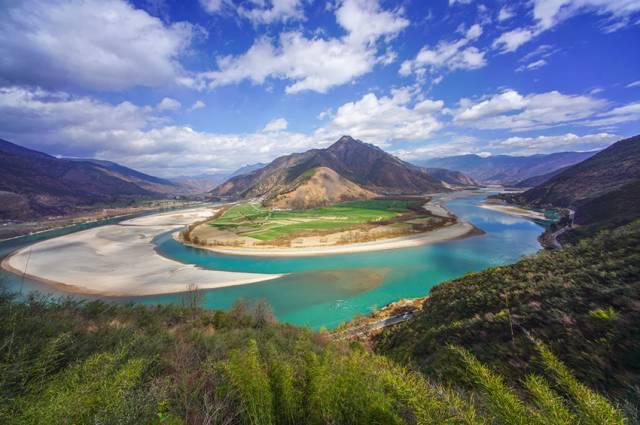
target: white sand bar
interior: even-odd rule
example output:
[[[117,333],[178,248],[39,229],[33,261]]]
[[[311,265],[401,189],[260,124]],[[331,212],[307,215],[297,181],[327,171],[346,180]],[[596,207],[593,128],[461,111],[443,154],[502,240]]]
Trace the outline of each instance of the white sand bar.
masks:
[[[189,284],[195,284],[201,289],[215,288],[252,283],[277,278],[283,275],[229,272],[202,269],[194,265],[188,265],[165,258],[155,252],[152,239],[163,232],[180,229],[184,226],[212,215],[215,210],[204,207],[151,215],[124,221],[118,224],[98,227],[47,240],[25,247],[5,259],[1,265],[4,269],[21,274],[26,270],[26,276],[69,292],[117,296],[147,295],[184,292]]]

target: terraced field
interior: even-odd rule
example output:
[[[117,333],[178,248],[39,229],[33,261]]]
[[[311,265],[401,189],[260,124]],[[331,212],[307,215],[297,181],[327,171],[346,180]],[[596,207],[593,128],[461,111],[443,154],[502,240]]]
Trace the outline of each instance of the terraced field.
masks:
[[[323,230],[333,230],[337,232],[360,224],[382,222],[410,212],[409,208],[424,204],[424,200],[375,199],[369,200],[345,202],[331,206],[306,210],[290,211],[267,210],[256,203],[246,203],[235,205],[219,217],[208,224],[221,230],[229,230],[241,236],[245,236],[264,241],[274,240],[289,235],[306,231]]]

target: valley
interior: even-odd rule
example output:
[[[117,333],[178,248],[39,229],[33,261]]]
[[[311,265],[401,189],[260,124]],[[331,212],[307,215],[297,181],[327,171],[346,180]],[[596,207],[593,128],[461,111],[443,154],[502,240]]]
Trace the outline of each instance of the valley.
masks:
[[[640,48],[640,0],[331,0],[0,0],[0,425],[640,425]]]

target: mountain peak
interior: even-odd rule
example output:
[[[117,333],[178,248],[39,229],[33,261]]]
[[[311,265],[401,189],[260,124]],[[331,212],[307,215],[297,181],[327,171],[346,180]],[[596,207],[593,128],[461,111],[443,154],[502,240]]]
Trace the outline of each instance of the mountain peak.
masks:
[[[369,148],[377,150],[382,150],[376,146],[372,144],[366,143],[356,139],[348,135],[344,135],[328,148],[327,150],[331,151],[341,149],[348,147],[356,148],[361,147]]]

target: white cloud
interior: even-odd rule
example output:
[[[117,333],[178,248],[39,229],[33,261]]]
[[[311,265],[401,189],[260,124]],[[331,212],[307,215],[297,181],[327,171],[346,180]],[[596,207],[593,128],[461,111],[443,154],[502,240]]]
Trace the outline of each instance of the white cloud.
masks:
[[[330,122],[324,127],[316,131],[315,136],[322,140],[334,140],[342,135],[347,134],[360,139],[383,146],[392,141],[399,140],[411,141],[427,139],[443,126],[434,114],[443,109],[443,101],[424,100],[412,106],[413,94],[410,89],[392,90],[392,95],[379,97],[372,93],[367,94],[357,101],[345,103],[337,109]]]
[[[502,53],[512,52],[516,50],[531,39],[537,34],[532,30],[524,28],[521,28],[503,33],[493,42],[492,47],[500,49]]]
[[[549,29],[563,20],[581,12],[593,12],[597,14],[606,16],[610,19],[610,23],[624,21],[631,15],[640,10],[640,2],[633,0],[533,0],[533,14],[539,27],[544,30]]]
[[[618,107],[606,112],[598,114],[594,119],[584,124],[591,126],[610,126],[626,122],[640,121],[640,102],[635,102],[624,106]]]
[[[189,111],[192,111],[206,107],[206,103],[201,100],[197,100],[189,109]]]
[[[458,109],[453,111],[454,123],[480,129],[507,129],[513,131],[523,131],[535,129],[542,129],[573,122],[590,117],[599,112],[607,106],[606,101],[588,96],[574,95],[566,95],[556,91],[524,96],[513,90],[507,90],[476,102],[466,99],[462,99]]]
[[[381,10],[377,1],[355,0],[345,0],[336,11],[336,20],[347,33],[343,38],[307,38],[302,32],[296,31],[282,33],[276,40],[266,37],[258,38],[247,52],[241,55],[220,57],[217,60],[218,70],[200,74],[200,78],[208,82],[209,88],[237,83],[247,79],[255,84],[262,84],[269,78],[286,80],[290,82],[286,89],[287,93],[295,93],[306,90],[311,90],[323,93],[332,87],[347,83],[360,76],[367,73],[380,61],[385,61],[385,56],[378,57],[378,45],[381,38],[388,41],[406,27],[409,22],[398,13]]]
[[[461,69],[471,70],[480,68],[486,65],[485,53],[474,47],[467,47],[468,44],[482,35],[482,27],[476,23],[468,29],[464,37],[455,41],[442,41],[433,48],[426,46],[420,50],[415,59],[403,62],[400,69],[400,74],[404,76],[415,74],[421,79],[428,71],[432,73],[442,69],[454,70]]]
[[[182,22],[167,24],[122,0],[25,0],[4,4],[0,23],[0,73],[5,84],[28,84],[51,88],[66,87],[83,87],[91,89],[123,89],[137,85],[152,86],[173,83],[183,72],[178,59],[197,32],[195,27],[188,23]]]
[[[166,120],[155,114],[156,109],[148,106],[139,106],[126,102],[114,105],[87,97],[72,96],[67,93],[9,87],[0,89],[0,137],[49,153],[78,157],[92,157],[111,160],[154,174],[163,175],[183,175],[191,172],[195,174],[212,169],[234,169],[246,162],[248,153],[254,161],[268,161],[277,156],[318,146],[318,141],[308,135],[288,132],[266,132],[227,134],[219,134],[195,131],[187,126],[168,125]]]
[[[588,151],[597,149],[601,149],[622,138],[615,134],[606,133],[588,134],[580,136],[573,133],[566,133],[566,134],[546,136],[528,137],[511,137],[503,140],[493,141],[488,145],[495,151],[518,155],[529,155],[539,153],[544,153],[555,152],[564,150],[571,151]]]
[[[159,111],[175,111],[179,110],[182,106],[180,102],[172,98],[166,97],[160,101],[156,107]]]
[[[501,22],[507,20],[511,18],[515,15],[512,9],[507,6],[503,6],[500,10],[498,16],[498,20]]]
[[[532,0],[534,24],[528,27],[517,28],[501,34],[493,43],[493,48],[500,48],[502,53],[514,52],[522,45],[566,19],[577,14],[590,12],[606,17],[605,21],[601,28],[605,32],[614,32],[632,24],[632,16],[640,11],[640,1],[634,0]]]
[[[238,13],[256,23],[266,24],[280,21],[299,20],[304,19],[304,14],[302,8],[301,0],[268,0],[266,1],[255,1],[249,8],[242,6],[238,8]]]
[[[286,130],[288,126],[288,123],[286,119],[282,118],[277,118],[279,119],[274,119],[272,120],[264,127],[263,132],[277,132]]]
[[[0,137],[52,154],[113,160],[150,173],[166,176],[205,172],[212,169],[234,169],[250,160],[265,162],[281,155],[327,146],[345,133],[382,146],[397,140],[415,141],[429,139],[442,125],[436,116],[444,107],[443,101],[427,99],[416,100],[415,90],[405,88],[393,90],[391,95],[379,97],[371,93],[356,101],[343,104],[335,113],[327,112],[324,126],[309,134],[287,131],[287,121],[283,118],[274,119],[261,130],[251,133],[235,133],[225,134],[196,131],[187,126],[171,125],[156,107],[135,105],[128,102],[112,104],[87,97],[75,96],[60,92],[10,87],[0,89]]]
[[[636,80],[638,81],[635,81],[626,85],[625,88],[631,88],[640,87],[640,80]]]
[[[235,0],[200,0],[201,5],[205,11],[211,14],[219,14],[225,12],[232,12],[241,17],[246,18],[255,24],[270,24],[276,22],[286,22],[292,20],[304,20],[304,14],[301,0],[251,0],[247,1]]]
[[[547,65],[547,61],[543,59],[538,60],[530,63],[526,65],[522,65],[517,68],[516,67],[516,71],[533,70],[540,68],[546,65]]]
[[[200,0],[200,3],[204,10],[208,12],[209,13],[217,13],[221,11],[226,0]]]

